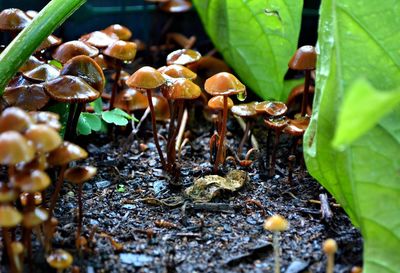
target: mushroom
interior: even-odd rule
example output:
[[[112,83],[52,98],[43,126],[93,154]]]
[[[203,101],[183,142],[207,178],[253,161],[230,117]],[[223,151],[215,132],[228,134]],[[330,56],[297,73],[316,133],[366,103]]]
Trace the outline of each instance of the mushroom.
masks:
[[[302,98],[304,94],[304,83],[294,87],[289,94],[287,100],[286,99],[286,104],[288,108],[288,112],[287,115],[291,116],[296,114],[297,113],[301,112],[302,102]],[[312,109],[312,101],[315,90],[314,86],[310,86],[308,95],[309,95],[306,112],[307,115],[311,115]]]
[[[333,273],[334,271],[334,257],[338,247],[336,241],[333,239],[329,238],[323,242],[323,250],[324,252],[327,256],[327,260],[326,273]]]
[[[307,45],[299,48],[291,59],[288,65],[290,69],[295,70],[304,70],[305,72],[304,92],[303,93],[301,111],[301,116],[305,116],[307,112],[308,96],[310,85],[311,75],[311,71],[315,69],[316,65],[316,61],[317,55],[316,51],[314,47],[309,45]]]
[[[29,84],[25,84],[16,86],[10,86],[6,87],[3,97],[8,104],[9,105],[23,108],[24,109],[30,111],[42,109],[48,102],[50,98],[45,92],[44,89],[43,84],[33,84],[27,83]]]
[[[160,9],[165,12],[174,13],[181,13],[189,11],[192,7],[192,3],[190,1],[186,0],[168,0],[170,1],[160,3],[159,6]]]
[[[46,259],[46,260],[51,267],[56,269],[57,273],[61,273],[66,269],[72,265],[73,259],[72,255],[68,252],[64,250],[60,249],[55,249]]]
[[[20,72],[24,72],[29,71],[35,68],[40,65],[45,64],[43,63],[45,62],[41,61],[34,56],[30,56],[28,60],[20,67],[18,71]]]
[[[99,54],[99,50],[95,47],[88,44],[82,41],[70,41],[60,45],[57,49],[53,52],[52,57],[63,64],[65,63],[75,56],[84,55],[88,56],[92,58],[97,56]]]
[[[167,65],[177,64],[179,65],[183,65],[185,66],[198,61],[201,57],[201,55],[198,51],[190,49],[180,49],[174,51],[169,54],[168,54],[166,62],[167,62]]]
[[[41,83],[43,82],[52,80],[56,78],[60,75],[60,70],[51,65],[47,64],[42,64],[30,70],[23,72],[22,73],[23,76],[30,81],[37,83]]]
[[[133,88],[126,88],[116,96],[115,102],[115,106],[118,108],[122,109],[129,113],[139,110],[144,110],[149,107],[148,106],[148,102],[147,97],[137,90]]]
[[[14,8],[8,8],[10,9],[5,9],[0,12],[0,30],[10,32],[14,39],[17,34],[17,33],[23,30],[32,21],[22,10]]]
[[[279,238],[280,232],[284,231],[288,229],[289,225],[286,219],[279,215],[273,215],[265,220],[264,225],[264,229],[273,232],[273,240],[274,258],[275,262],[274,269],[274,273],[280,273],[280,249]]]
[[[22,273],[23,271],[23,265],[24,249],[23,244],[19,242],[12,242],[11,245],[12,255],[15,268],[16,272],[18,273]]]
[[[76,167],[70,168],[66,170],[65,175],[65,179],[70,182],[78,185],[78,223],[77,230],[76,239],[77,243],[81,235],[83,215],[82,191],[83,187],[83,183],[91,179],[95,176],[97,172],[97,168],[90,166],[78,166]]]
[[[148,66],[145,66],[136,71],[125,83],[130,87],[146,90],[148,100],[152,118],[153,135],[156,147],[160,157],[160,160],[164,170],[166,170],[166,164],[165,159],[158,141],[158,137],[156,124],[156,120],[154,108],[152,100],[152,90],[153,90],[163,85],[166,81],[162,74],[153,68]]]
[[[8,131],[16,131],[22,133],[26,131],[32,124],[33,122],[31,118],[26,112],[19,108],[15,107],[10,107],[8,108],[7,108],[1,113],[0,118],[0,133]]]
[[[116,41],[108,46],[103,52],[106,62],[111,63],[111,65],[115,70],[116,73],[111,95],[110,103],[109,106],[109,110],[113,110],[114,106],[115,97],[118,92],[119,80],[123,63],[127,62],[131,62],[135,57],[137,49],[136,44],[132,42]]]
[[[220,164],[223,163],[224,159],[222,155],[224,148],[225,136],[226,132],[226,128],[228,113],[228,96],[236,94],[244,93],[246,89],[244,85],[233,75],[226,72],[222,72],[217,74],[206,80],[205,84],[205,88],[206,92],[213,96],[223,95],[223,114],[221,128],[219,134],[219,139],[217,155],[214,164],[213,172],[216,173]]]
[[[276,160],[276,156],[277,148],[279,144],[279,140],[282,130],[286,127],[287,123],[287,118],[283,116],[287,112],[287,107],[284,103],[277,101],[265,101],[256,105],[255,109],[258,113],[263,114],[267,117],[264,120],[265,125],[269,128],[268,132],[267,145],[267,152],[268,150],[269,142],[271,131],[274,131],[275,135],[274,137],[275,139],[273,147],[271,154],[271,158],[267,157],[267,162],[270,162],[270,166],[269,176],[272,177],[275,175]]]
[[[198,98],[201,94],[201,90],[199,86],[198,86],[188,79],[183,78],[179,78],[174,80],[167,85],[163,90],[164,96],[173,102],[172,116],[170,124],[170,131],[168,135],[167,146],[167,171],[171,174],[175,174],[176,170],[176,149],[175,144],[178,131],[181,125],[184,109],[185,105],[184,104],[185,100],[190,100]],[[175,127],[175,119],[177,124]]]
[[[81,36],[79,40],[87,43],[97,48],[105,48],[114,42],[118,40],[119,40],[119,38],[116,34],[112,33],[107,33],[103,31],[95,31]]]
[[[115,24],[111,25],[102,31],[105,32],[107,34],[113,34],[117,35],[120,40],[126,41],[130,40],[132,36],[132,32],[126,27],[119,24]]]

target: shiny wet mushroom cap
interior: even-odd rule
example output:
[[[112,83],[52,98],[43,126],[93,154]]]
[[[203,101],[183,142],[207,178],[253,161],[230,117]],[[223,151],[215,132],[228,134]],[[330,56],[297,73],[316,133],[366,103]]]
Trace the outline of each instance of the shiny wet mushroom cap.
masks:
[[[284,133],[294,136],[302,136],[306,130],[309,124],[310,120],[308,117],[299,117],[301,118],[289,119],[287,125],[283,130]]]
[[[130,87],[142,89],[154,89],[163,85],[166,81],[162,74],[153,68],[148,66],[144,66],[131,75],[126,82],[126,84]]]
[[[41,82],[48,81],[52,80],[56,78],[60,75],[60,70],[55,67],[51,65],[47,64],[42,64],[38,66],[29,71],[26,71],[22,73],[25,78],[31,81],[39,83]]]
[[[119,40],[119,38],[116,34],[112,33],[106,33],[102,31],[95,31],[82,36],[81,36],[79,40],[87,43],[97,48],[105,48],[114,42],[118,40]]]
[[[63,270],[67,268],[72,264],[73,260],[73,259],[72,255],[68,252],[64,250],[60,249],[55,249],[57,250],[52,251],[50,255],[46,258],[46,260],[51,267],[59,270]]]
[[[78,166],[67,169],[64,176],[67,181],[77,184],[80,184],[86,181],[91,179],[95,176],[97,172],[97,168],[90,166]]]
[[[168,100],[164,97],[160,95],[153,95],[152,98],[152,102],[154,106],[156,121],[166,122],[170,120],[170,112]]]
[[[32,211],[30,211],[23,214],[22,226],[26,228],[32,228],[42,224],[47,220],[48,220],[49,214],[47,210],[42,208],[36,208]]]
[[[76,76],[82,79],[92,87],[96,90],[101,93],[103,91],[105,83],[105,79],[104,74],[101,68],[94,60],[89,57],[84,55],[79,55],[81,56],[76,56],[72,58],[66,63],[61,71],[61,75],[67,75]]]
[[[272,117],[265,119],[264,120],[264,124],[268,127],[274,130],[282,130],[287,126],[288,122],[288,121],[287,117],[283,116],[279,117]]]
[[[46,153],[51,151],[55,149],[61,145],[62,141],[61,137],[56,130],[44,124],[39,124],[37,125],[33,125],[25,132],[24,136],[28,139],[33,143],[35,147],[37,152],[42,153]]]
[[[132,36],[132,32],[126,27],[119,24],[115,24],[111,25],[102,31],[108,34],[111,33],[112,33],[118,36],[120,40],[124,40],[125,41],[129,40]]]
[[[51,112],[43,111],[32,111],[28,113],[29,115],[36,124],[45,124],[50,127],[58,131],[61,129],[61,124],[59,121],[59,115],[55,113]]]
[[[201,90],[199,86],[196,85],[196,84],[189,80],[184,78],[180,78],[182,79],[177,79],[172,82],[172,84],[168,85],[163,91],[164,96],[169,99],[175,100],[180,99],[194,99],[198,98],[201,94]]]
[[[295,70],[311,70],[315,69],[316,65],[317,54],[314,46],[307,45],[299,48],[295,53],[289,62],[289,68]]]
[[[248,103],[236,105],[235,105],[231,108],[231,112],[236,115],[242,117],[253,117],[257,115],[258,114],[255,107],[259,103],[257,102],[252,102]]]
[[[48,102],[50,98],[46,93],[42,84],[30,84],[28,85],[23,85],[15,87],[7,87],[3,95],[4,100],[10,105],[22,108],[29,111],[38,110],[43,108]]]
[[[62,43],[62,39],[57,37],[53,35],[50,35],[43,41],[35,51],[35,52],[39,52],[43,50],[52,48],[58,46]]]
[[[208,102],[208,107],[214,110],[217,110],[222,111],[224,108],[223,96],[213,96]],[[228,96],[227,101],[228,109],[231,109],[234,105],[233,101]]]
[[[16,131],[21,132],[21,133],[25,131],[31,126],[33,122],[31,118],[26,112],[19,108],[15,107],[8,107],[10,108],[7,108],[1,113],[0,118],[0,134],[1,132],[10,131]]]
[[[40,192],[44,190],[50,185],[51,181],[48,175],[44,171],[36,170],[31,170],[33,171],[18,172],[13,176],[10,179],[11,185],[21,190],[21,191],[31,193]]]
[[[287,106],[283,102],[275,101],[265,101],[258,103],[255,107],[256,112],[260,114],[266,114],[269,116],[271,116],[275,117],[284,115],[287,111]]]
[[[88,154],[86,151],[77,145],[74,144],[67,141],[63,141],[65,142],[56,149],[49,153],[49,154],[47,158],[49,164],[54,166],[63,165],[68,163],[74,161],[87,158]]]
[[[24,29],[32,20],[21,10],[14,8],[10,8],[8,9],[4,9],[0,14],[0,30],[7,31],[20,31]]]
[[[180,65],[187,65],[195,62],[201,59],[201,55],[198,51],[190,49],[179,49],[168,54],[166,62],[167,62],[167,65],[177,64]]]
[[[175,65],[164,66],[158,69],[159,72],[173,78],[184,78],[189,80],[193,80],[197,77],[196,73],[195,73],[185,66],[179,65],[173,64]]]
[[[30,56],[28,60],[19,68],[19,72],[24,72],[29,71],[45,63],[41,61],[34,56]]]
[[[0,227],[5,228],[11,228],[17,226],[22,220],[22,216],[20,212],[18,210],[11,206],[7,205],[0,206]]]
[[[163,11],[165,12],[174,13],[180,13],[189,11],[192,7],[192,3],[190,1],[186,0],[171,0],[160,4],[159,8]]]
[[[62,76],[51,81],[45,83],[44,85],[46,93],[53,99],[60,102],[89,102],[93,101],[99,97],[101,94],[82,79],[78,77],[72,76],[66,75],[68,76]]]
[[[22,163],[31,161],[34,157],[35,151],[34,147],[30,141],[25,138],[19,133],[15,131],[7,131],[0,134],[0,164],[7,165],[14,165],[18,163]]]
[[[146,96],[137,90],[133,88],[127,88],[119,93],[116,97],[115,103],[115,107],[122,109],[128,112],[133,111],[146,109],[148,106],[148,100]]]
[[[83,55],[85,55],[91,57],[91,58],[96,56],[99,54],[99,50],[97,48],[87,44],[87,43],[80,41],[71,41],[64,43],[61,45],[53,52],[52,57],[56,60],[62,63],[65,63],[72,58],[76,56]]]
[[[103,55],[122,61],[131,61],[135,58],[137,50],[137,45],[133,42],[128,42],[120,40],[112,43],[103,51]]]
[[[233,75],[229,73],[225,72],[221,72],[207,79],[205,83],[205,87],[206,92],[213,96],[224,95],[228,95],[228,96],[245,92],[246,89],[244,85]]]

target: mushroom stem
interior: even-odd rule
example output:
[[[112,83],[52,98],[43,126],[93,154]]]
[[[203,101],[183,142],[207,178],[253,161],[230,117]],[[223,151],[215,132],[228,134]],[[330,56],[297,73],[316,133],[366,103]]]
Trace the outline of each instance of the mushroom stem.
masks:
[[[247,120],[245,126],[244,134],[240,142],[238,149],[238,155],[241,156],[244,144],[246,143],[249,137],[250,127],[250,121]]]
[[[273,177],[275,174],[276,159],[276,155],[277,147],[279,143],[280,134],[280,130],[275,130],[275,139],[273,147],[271,154],[270,168],[270,172],[269,173],[270,177]]]
[[[302,98],[301,115],[301,116],[305,116],[307,112],[308,97],[310,85],[311,75],[311,70],[307,69],[309,70],[305,70],[305,78],[303,94]]]
[[[76,130],[80,115],[82,112],[85,106],[85,103],[78,103],[76,108],[72,122],[71,129],[71,133],[70,137],[71,139],[75,137],[76,135]]]
[[[60,192],[63,184],[64,178],[64,174],[67,168],[68,164],[64,164],[63,166],[62,164],[60,171],[58,175],[58,178],[56,183],[56,187],[51,197],[51,199],[49,209],[49,220],[52,218],[55,206]]]
[[[146,89],[147,97],[148,97],[149,107],[151,112],[152,122],[153,135],[155,144],[160,157],[160,159],[163,169],[166,170],[166,164],[158,139],[157,135],[158,136],[156,124],[156,119],[155,114],[154,107],[152,102],[151,89]]]
[[[185,130],[188,119],[188,112],[187,108],[185,108],[181,121],[181,125],[179,128],[178,136],[177,136],[175,148],[177,150],[181,148],[182,148],[182,144],[184,146],[182,142],[182,140]]]
[[[223,154],[225,136],[226,132],[226,128],[228,112],[228,97],[224,95],[223,98],[224,107],[223,110],[223,115],[222,119],[220,135],[218,145],[217,155],[214,163],[213,172],[217,173],[219,165],[220,165],[223,160],[221,158]]]
[[[184,110],[184,101],[182,100],[176,100],[177,114],[176,118],[177,120],[177,125],[174,129],[172,136],[171,135],[170,145],[168,148],[168,155],[170,156],[170,160],[169,162],[170,166],[173,166],[175,164],[176,158],[176,146],[175,148],[176,141],[176,137],[180,128],[182,123],[182,119]]]
[[[72,124],[76,107],[76,103],[71,103],[69,109],[68,119],[67,122],[65,132],[64,139],[68,140],[71,137],[72,133]]]
[[[115,79],[113,84],[111,96],[109,104],[109,110],[115,109],[114,108],[114,106],[115,98],[118,92],[119,86],[119,84],[118,84],[121,73],[122,66],[121,65],[119,61],[116,66],[115,75]]]
[[[11,245],[12,241],[9,232],[8,228],[3,227],[2,230],[4,243],[7,251],[7,255],[9,260],[11,271],[12,273],[16,273],[15,265],[14,263],[12,250]]]
[[[279,231],[274,231],[273,234],[273,240],[274,258],[274,273],[280,273],[280,256],[279,239]]]
[[[333,273],[334,271],[334,253],[329,253],[331,254],[327,254],[327,262],[326,273]]]

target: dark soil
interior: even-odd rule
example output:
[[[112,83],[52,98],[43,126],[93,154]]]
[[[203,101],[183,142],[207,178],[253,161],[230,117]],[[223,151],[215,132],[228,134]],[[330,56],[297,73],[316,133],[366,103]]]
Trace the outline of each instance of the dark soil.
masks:
[[[211,173],[208,144],[211,128],[202,126],[190,144],[183,149],[181,162],[182,188],[171,188],[168,184],[168,178],[162,171],[150,132],[136,139],[127,153],[121,155],[121,148],[126,141],[126,136],[110,142],[103,137],[97,136],[77,140],[79,144],[93,142],[86,145],[91,157],[84,162],[98,167],[99,172],[95,179],[84,186],[84,234],[88,240],[88,248],[80,257],[73,246],[76,227],[76,189],[71,185],[65,184],[55,215],[61,221],[53,245],[74,252],[76,266],[80,266],[82,272],[273,272],[272,234],[263,229],[264,218],[279,213],[288,219],[291,228],[281,235],[282,249],[282,272],[325,272],[326,259],[321,249],[322,242],[329,237],[337,241],[339,248],[336,258],[335,272],[349,272],[352,266],[361,264],[362,242],[360,234],[351,224],[343,210],[335,205],[335,201],[329,196],[333,217],[329,220],[321,218],[320,205],[309,200],[319,200],[319,194],[326,192],[309,174],[302,179],[300,163],[296,164],[292,184],[287,181],[287,147],[291,140],[283,137],[279,151],[276,176],[271,180],[260,173],[258,161],[247,169],[250,179],[245,187],[234,193],[224,193],[205,208],[195,204],[189,199],[184,199],[183,190],[192,184],[195,178]],[[228,142],[232,148],[236,148],[242,133],[232,119],[229,129]],[[38,268],[33,272],[50,272],[42,257],[42,248],[36,248]],[[265,129],[259,128],[256,132],[257,139],[264,145]],[[139,142],[147,144],[149,150],[139,152]],[[293,270],[287,270],[290,265],[301,265]],[[236,168],[228,163],[224,171]],[[155,224],[159,221],[165,221],[163,225]],[[165,127],[160,133],[165,134]],[[180,202],[173,204],[178,198]]]

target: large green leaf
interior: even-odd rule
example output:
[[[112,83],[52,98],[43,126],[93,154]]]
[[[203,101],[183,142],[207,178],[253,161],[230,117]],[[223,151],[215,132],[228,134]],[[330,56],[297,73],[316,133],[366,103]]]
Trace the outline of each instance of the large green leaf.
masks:
[[[400,84],[400,52],[399,48],[400,34],[400,4],[398,0],[373,0],[367,1],[323,0],[320,12],[319,39],[318,44],[319,52],[316,89],[313,114],[310,126],[306,133],[304,147],[307,166],[311,174],[319,180],[335,197],[342,205],[355,224],[360,227],[364,240],[364,272],[369,273],[399,272],[400,266],[399,250],[400,246],[400,132],[400,110],[398,106],[364,134],[342,150],[336,150],[330,145],[336,128],[338,116],[343,98],[351,87],[355,79],[364,78],[377,90],[384,92],[396,89]],[[358,127],[351,129],[357,131]]]
[[[283,91],[283,79],[287,69],[287,64],[296,49],[300,26],[303,1],[298,0],[193,0],[207,32],[217,49],[221,52],[224,58],[234,69],[244,83],[256,93],[264,99],[285,99]]]

